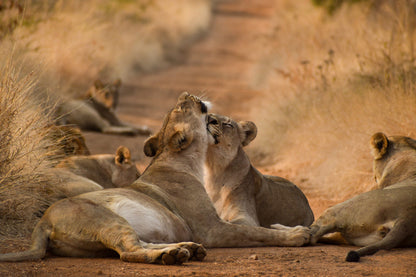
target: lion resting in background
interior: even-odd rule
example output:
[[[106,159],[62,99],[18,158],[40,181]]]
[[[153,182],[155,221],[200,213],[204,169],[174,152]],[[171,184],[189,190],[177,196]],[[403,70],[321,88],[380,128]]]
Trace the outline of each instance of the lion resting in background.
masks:
[[[75,99],[66,101],[59,105],[56,111],[57,123],[59,125],[75,125],[84,130],[96,131],[109,134],[128,135],[139,135],[137,134],[148,135],[152,133],[147,126],[141,126],[137,127],[121,122],[115,114],[115,109],[118,103],[119,93],[119,88],[121,84],[121,80],[117,80],[112,84],[103,84],[101,81],[97,80],[94,85],[94,86],[89,89],[86,96],[82,99]]]
[[[398,136],[388,137],[382,133],[375,133],[371,139],[371,145],[374,158],[374,175],[379,188],[359,195],[326,210],[311,226],[312,234],[312,244],[319,240],[323,235],[334,232],[340,232],[348,243],[363,247],[355,251],[350,251],[345,259],[350,262],[358,262],[361,256],[371,255],[382,249],[389,249],[397,247],[416,246],[416,141],[410,138]]]
[[[90,155],[90,152],[86,144],[84,136],[82,134],[80,129],[72,126],[60,125],[61,126],[55,125],[50,126],[49,138],[57,145],[59,150],[57,154],[58,156],[63,157],[73,156],[80,155]]]
[[[257,127],[253,122],[245,121],[237,122],[225,116],[210,114],[208,118],[209,123],[209,131],[215,139],[215,143],[208,147],[206,160],[207,174],[204,185],[208,194],[213,202],[218,214],[224,220],[232,223],[268,227],[277,223],[289,226],[303,225],[308,226],[314,221],[313,213],[305,196],[299,188],[287,180],[279,177],[263,175],[251,165],[250,161],[243,148],[255,138],[257,133]]]
[[[115,155],[108,154],[86,155],[71,156],[64,159],[55,167],[65,169],[75,174],[89,179],[99,184],[104,188],[124,187],[133,183],[140,175],[134,161],[131,160],[130,150],[124,146],[120,146],[116,151]]]
[[[33,231],[31,249],[25,252],[4,254],[0,255],[0,261],[18,261],[43,258],[47,249],[56,254],[65,256],[94,257],[117,253],[123,261],[148,263],[179,264],[191,259],[202,260],[207,253],[201,243],[208,247],[286,246],[299,246],[309,242],[309,228],[299,226],[283,231],[259,227],[233,224],[222,221],[218,216],[203,186],[204,163],[208,143],[213,143],[213,138],[207,135],[207,105],[197,97],[184,93],[179,98],[176,105],[167,115],[160,131],[145,142],[144,150],[147,155],[154,158],[138,180],[126,188],[115,188],[96,191],[58,201],[48,209]]]

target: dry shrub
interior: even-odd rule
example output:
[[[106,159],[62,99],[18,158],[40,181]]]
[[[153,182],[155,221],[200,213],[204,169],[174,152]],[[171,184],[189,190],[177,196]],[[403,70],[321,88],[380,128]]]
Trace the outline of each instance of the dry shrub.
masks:
[[[49,129],[49,121],[43,110],[34,104],[33,97],[33,76],[19,76],[18,72],[8,63],[0,70],[0,192],[0,236],[29,235],[36,222],[50,204],[64,196],[54,185],[50,176],[45,172],[53,166],[56,148],[53,142],[46,139]]]
[[[389,135],[403,135],[416,137],[415,127],[416,101],[415,87],[416,71],[413,55],[414,27],[414,11],[411,7],[411,1],[385,1],[375,7],[367,3],[343,7],[331,17],[306,2],[300,3],[283,2],[281,14],[277,14],[275,31],[268,40],[267,63],[258,65],[269,75],[260,85],[267,93],[254,114],[259,126],[259,135],[250,152],[256,162],[295,181],[309,196],[342,201],[358,193],[374,188],[375,184],[372,175],[372,159],[369,148],[369,139],[373,133],[381,131]]]
[[[68,93],[78,95],[84,93],[96,78],[114,79],[120,77],[125,80],[141,71],[150,71],[168,66],[173,61],[179,61],[183,59],[182,50],[187,44],[200,36],[209,27],[211,12],[211,0],[182,0],[178,1],[160,0],[147,0],[127,1],[121,0],[59,1],[33,0],[31,1],[19,1],[24,8],[20,25],[14,28],[12,33],[3,40],[3,47],[8,40],[13,42],[14,52],[18,59],[22,59],[24,64],[32,68],[40,65],[43,70],[38,84],[52,94],[64,95]]]

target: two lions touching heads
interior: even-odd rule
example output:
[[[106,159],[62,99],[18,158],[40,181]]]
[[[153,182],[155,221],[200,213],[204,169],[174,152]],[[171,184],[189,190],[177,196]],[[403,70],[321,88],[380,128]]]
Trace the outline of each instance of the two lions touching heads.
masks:
[[[372,254],[379,250],[400,246],[415,246],[416,193],[414,163],[416,159],[416,141],[402,137],[387,137],[380,132],[372,137],[375,177],[381,188],[363,194],[330,208],[315,221],[307,199],[297,187],[283,178],[263,175],[252,166],[243,149],[256,135],[256,126],[250,122],[236,122],[224,116],[208,114],[208,104],[195,96],[183,92],[175,106],[166,116],[159,132],[147,139],[144,146],[144,153],[153,158],[148,167],[136,181],[124,187],[96,190],[61,200],[49,207],[33,231],[31,248],[26,252],[0,254],[0,261],[18,261],[43,258],[47,250],[58,255],[84,257],[96,257],[117,253],[122,261],[165,264],[180,264],[189,260],[203,260],[206,254],[205,247],[299,246],[316,242],[324,235],[333,232],[340,232],[349,243],[364,247],[347,255],[347,261],[357,261],[360,256]],[[205,165],[207,174],[203,175]]]

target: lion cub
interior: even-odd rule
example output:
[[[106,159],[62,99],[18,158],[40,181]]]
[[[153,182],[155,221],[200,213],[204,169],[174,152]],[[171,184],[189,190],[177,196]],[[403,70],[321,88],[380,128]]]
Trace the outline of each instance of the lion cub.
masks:
[[[120,146],[114,155],[108,154],[88,155],[80,156],[82,155],[68,157],[62,160],[56,167],[65,169],[75,174],[89,179],[99,184],[104,188],[124,187],[133,183],[140,175],[135,164],[131,159],[130,150],[124,146]]]
[[[210,114],[208,118],[209,124],[209,131],[215,139],[215,144],[208,146],[206,162],[207,172],[205,180],[205,188],[221,218],[232,223],[268,227],[277,223],[289,226],[303,225],[308,226],[313,222],[314,216],[307,199],[299,188],[284,178],[263,175],[251,165],[250,161],[243,148],[255,138],[257,133],[257,127],[253,122],[245,121],[237,122],[225,116]]]
[[[103,84],[101,81],[97,80],[94,85],[94,86],[89,89],[86,95],[83,99],[76,99],[67,101],[58,106],[56,113],[58,125],[68,125],[73,124],[84,130],[96,131],[109,134],[128,135],[139,135],[137,134],[147,135],[151,134],[151,130],[146,126],[141,126],[137,127],[121,122],[115,114],[115,109],[118,103],[119,89],[121,83],[120,79],[111,84]]]
[[[311,227],[312,233],[312,244],[324,235],[333,232],[340,232],[349,244],[364,246],[356,251],[349,251],[345,261],[358,262],[361,256],[371,255],[382,249],[390,249],[395,247],[416,246],[416,141],[410,138],[400,136],[388,137],[382,133],[375,133],[371,139],[371,145],[374,158],[374,173],[379,189],[367,192],[354,197],[342,203],[336,205],[326,210],[323,215],[316,220]]]

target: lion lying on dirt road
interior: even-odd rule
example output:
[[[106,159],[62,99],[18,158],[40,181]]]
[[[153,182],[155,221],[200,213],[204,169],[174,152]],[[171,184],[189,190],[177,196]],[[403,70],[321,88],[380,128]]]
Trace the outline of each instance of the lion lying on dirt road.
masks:
[[[198,98],[184,92],[179,98],[177,104],[166,116],[161,130],[145,142],[144,150],[147,155],[155,157],[139,179],[128,188],[116,188],[97,191],[58,201],[49,208],[36,226],[32,235],[32,247],[28,251],[0,255],[0,261],[18,261],[43,258],[47,249],[56,254],[65,256],[94,257],[116,252],[120,255],[121,261],[170,264],[180,264],[190,259],[202,260],[207,253],[201,243],[208,247],[285,246],[301,246],[310,241],[309,228],[299,226],[283,231],[258,227],[233,224],[222,221],[218,216],[203,186],[203,176],[205,157],[208,143],[213,143],[213,138],[208,136],[206,119],[207,105]]]
[[[85,98],[83,99],[75,99],[64,102],[60,105],[58,107],[56,111],[57,123],[59,125],[69,125],[73,124],[84,130],[96,131],[109,134],[128,135],[139,135],[137,134],[147,135],[151,134],[151,130],[146,126],[139,126],[137,127],[121,122],[115,114],[115,109],[118,103],[119,89],[122,81],[118,80],[111,84],[104,84],[100,81],[96,81],[93,87],[89,89]]]
[[[49,136],[52,141],[57,144],[60,152],[56,154],[65,157],[79,155],[87,155],[91,154],[86,144],[84,136],[82,134],[80,129],[72,126],[60,125],[50,125],[50,131]]]
[[[215,144],[208,146],[206,163],[207,171],[204,185],[208,194],[213,202],[217,212],[223,220],[237,224],[268,227],[277,223],[289,226],[303,225],[308,226],[313,222],[314,216],[307,199],[300,189],[284,178],[263,175],[251,165],[250,161],[243,149],[256,137],[257,127],[253,122],[247,121],[236,122],[226,116],[210,114],[208,118],[210,132],[215,139]]]
[[[136,166],[134,161],[131,160],[130,150],[124,146],[119,146],[114,156],[113,154],[81,155],[68,157],[62,160],[56,167],[65,169],[75,174],[89,179],[99,184],[104,188],[108,188],[123,187],[131,184],[141,176]]]
[[[340,232],[349,244],[364,246],[356,251],[349,251],[345,261],[356,262],[363,256],[371,255],[382,249],[390,249],[396,247],[416,246],[416,141],[410,138],[401,136],[389,137],[382,133],[375,133],[371,139],[371,143],[374,160],[374,173],[379,189],[361,194],[326,210],[322,216],[315,221],[311,227],[312,233],[312,243],[317,242],[323,235],[334,232]]]

